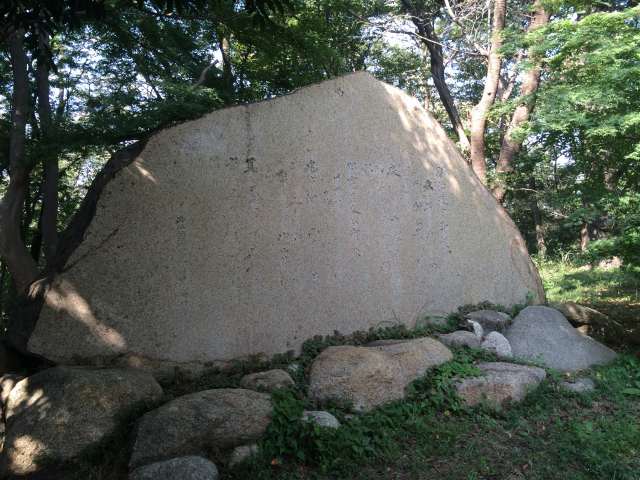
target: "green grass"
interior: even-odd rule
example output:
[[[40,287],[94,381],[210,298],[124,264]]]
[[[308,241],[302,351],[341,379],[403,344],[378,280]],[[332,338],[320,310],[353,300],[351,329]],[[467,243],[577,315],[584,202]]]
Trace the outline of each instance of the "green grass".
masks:
[[[580,395],[564,392],[559,386],[560,377],[552,376],[521,403],[498,411],[482,408],[468,409],[461,406],[447,386],[454,372],[473,374],[471,363],[475,357],[462,349],[451,364],[446,364],[421,381],[416,382],[407,400],[390,404],[367,414],[345,421],[343,412],[334,410],[345,422],[339,430],[326,432],[299,424],[295,419],[304,402],[292,392],[284,393],[277,399],[278,408],[274,425],[262,444],[262,454],[253,462],[224,473],[225,478],[240,479],[442,479],[606,479],[639,480],[640,473],[640,396],[624,393],[640,380],[640,360],[630,355],[624,355],[613,365],[592,371],[599,387],[593,394]]]

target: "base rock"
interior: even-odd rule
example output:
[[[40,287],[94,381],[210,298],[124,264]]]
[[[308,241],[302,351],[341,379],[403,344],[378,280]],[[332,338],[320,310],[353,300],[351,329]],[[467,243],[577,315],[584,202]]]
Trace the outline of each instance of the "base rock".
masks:
[[[388,402],[403,398],[407,385],[424,374],[430,369],[452,359],[453,355],[443,344],[431,338],[421,338],[410,340],[395,340],[379,341],[365,347],[343,346],[326,348],[316,359],[311,368],[309,394],[312,399],[319,401],[334,399],[352,402],[355,410],[366,411]]]
[[[185,456],[144,466],[133,471],[129,476],[129,480],[218,480],[219,477],[217,467],[211,462],[204,458],[196,456]]]
[[[488,362],[479,364],[478,368],[483,371],[484,375],[479,377],[471,377],[462,379],[457,382],[455,387],[458,394],[467,406],[473,406],[485,401],[491,405],[497,406],[509,401],[521,401],[531,389],[535,388],[546,376],[546,372],[540,368],[501,362]]]
[[[481,348],[490,352],[495,353],[498,357],[503,358],[510,358],[513,356],[511,347],[509,341],[500,333],[496,331],[492,331],[486,336],[481,345]]]
[[[401,399],[404,395],[405,381],[399,363],[384,353],[373,348],[346,346],[337,346],[325,349],[315,360],[311,368],[309,390],[309,397],[317,401],[323,401],[337,399],[353,403],[354,409],[362,412],[391,401]]]
[[[73,460],[90,448],[99,447],[100,443],[117,430],[130,414],[141,408],[147,408],[157,403],[162,397],[162,389],[150,374],[132,370],[108,369],[90,369],[79,367],[57,367],[45,370],[18,382],[9,395],[6,408],[7,432],[2,458],[3,467],[5,474],[22,475],[38,472],[45,468],[62,465]]]
[[[576,371],[611,362],[617,355],[614,351],[593,339],[578,332],[559,311],[553,308],[542,306],[530,306],[521,311],[512,324],[505,333],[505,337],[509,340],[514,356],[520,358],[536,361],[542,361],[546,366],[563,371]]]
[[[271,420],[272,404],[268,394],[242,389],[213,389],[182,396],[144,415],[140,420],[130,462],[131,467],[183,455],[194,455],[213,449],[229,449],[254,442],[264,434]]]
[[[478,322],[482,326],[485,333],[488,333],[493,331],[504,332],[513,319],[507,314],[503,312],[492,310],[477,310],[464,315],[466,319]]]
[[[410,340],[396,341],[398,342],[369,347],[381,352],[398,361],[406,384],[411,382],[422,376],[430,369],[451,360],[453,356],[450,350],[440,342],[432,338],[425,337]]]
[[[464,330],[460,330],[447,334],[438,335],[438,339],[444,344],[451,347],[461,347],[465,346],[471,348],[479,348],[481,344],[481,340],[475,333],[468,331]]]

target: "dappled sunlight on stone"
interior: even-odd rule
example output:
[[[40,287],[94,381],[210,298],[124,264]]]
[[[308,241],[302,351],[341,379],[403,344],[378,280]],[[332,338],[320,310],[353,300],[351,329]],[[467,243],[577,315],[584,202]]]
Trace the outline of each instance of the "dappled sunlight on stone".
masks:
[[[37,465],[30,460],[36,458],[40,458],[46,451],[46,447],[43,442],[30,435],[22,435],[14,441],[13,445],[5,446],[5,460],[9,468],[13,470],[17,470],[24,474],[32,472],[37,469]],[[26,468],[20,468],[19,466],[28,464],[32,463],[32,465]]]
[[[140,156],[132,165],[144,179],[150,181],[155,184],[158,184],[157,180],[153,174],[147,169],[144,163],[144,159]]]
[[[56,315],[72,319],[73,321],[78,322],[86,328],[93,341],[102,345],[103,350],[111,354],[123,351],[127,347],[127,342],[117,330],[106,325],[95,316],[94,309],[69,280],[59,278],[53,283],[46,296],[46,306],[56,312]],[[30,348],[38,348],[37,335],[30,342]],[[65,330],[59,327],[60,335],[65,335]],[[76,354],[82,354],[82,351],[76,351]]]

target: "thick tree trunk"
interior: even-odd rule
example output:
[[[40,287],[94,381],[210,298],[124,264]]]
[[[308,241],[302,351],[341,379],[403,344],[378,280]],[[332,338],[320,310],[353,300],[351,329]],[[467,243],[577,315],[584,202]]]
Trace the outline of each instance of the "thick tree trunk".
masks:
[[[28,113],[29,95],[29,89],[27,71],[27,58],[24,46],[24,31],[19,29],[10,33],[8,42],[11,57],[13,78],[13,86],[10,139],[9,144],[9,164],[10,178],[6,193],[0,202],[0,252],[15,283],[16,289],[20,294],[24,294],[29,286],[36,278],[38,273],[36,264],[30,254],[23,241],[21,233],[21,221],[26,189],[29,181],[30,167],[26,164],[25,149],[26,123]]]
[[[57,246],[58,191],[58,185],[59,169],[57,152],[47,148],[43,160],[43,166],[44,176],[42,194],[43,198],[42,208],[41,227],[43,250],[46,262],[52,262]],[[47,52],[49,48],[49,36],[41,32],[39,40],[38,62],[36,74],[38,102],[38,114],[40,122],[40,129],[43,142],[46,147],[50,144],[52,133],[52,126],[50,98],[49,68]]]
[[[513,135],[522,124],[528,120],[531,112],[535,104],[535,94],[539,86],[541,71],[540,65],[534,65],[531,69],[526,72],[521,89],[521,94],[522,102],[516,108],[513,114],[502,143],[499,157],[496,168],[496,172],[498,176],[510,173],[514,171],[513,162],[522,145],[522,139],[513,138]],[[547,24],[549,20],[549,14],[543,7],[541,0],[535,0],[534,5],[534,16],[527,30],[529,32]],[[498,181],[492,192],[499,203],[503,203],[506,192],[506,188],[503,180],[498,177]]]
[[[473,170],[482,182],[486,184],[485,135],[487,114],[494,102],[499,85],[501,65],[501,55],[499,51],[502,46],[502,33],[504,29],[506,10],[506,0],[495,0],[492,29],[491,42],[487,65],[487,73],[482,96],[479,102],[473,109],[471,115],[471,128],[470,157]]]
[[[464,151],[469,151],[470,144],[458,111],[445,79],[445,70],[442,46],[438,39],[430,19],[425,18],[425,15],[414,7],[409,0],[402,0],[403,8],[412,16],[412,20],[418,31],[421,40],[429,52],[431,75],[440,98],[458,138],[460,148]]]

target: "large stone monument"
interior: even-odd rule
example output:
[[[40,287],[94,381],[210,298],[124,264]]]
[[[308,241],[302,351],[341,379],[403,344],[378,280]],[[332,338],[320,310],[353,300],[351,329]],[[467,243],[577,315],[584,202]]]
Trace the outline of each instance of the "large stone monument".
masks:
[[[305,339],[338,331],[344,334],[399,322],[412,326],[426,315],[454,311],[459,305],[487,301],[507,305],[523,302],[529,293],[542,301],[541,283],[516,226],[472,172],[436,120],[412,97],[363,73],[357,73],[301,89],[290,95],[254,104],[224,109],[154,134],[138,157],[106,186],[84,240],[53,285],[29,343],[30,351],[63,363],[98,363],[131,355],[158,362],[209,364],[257,353],[272,354],[298,348]]]

